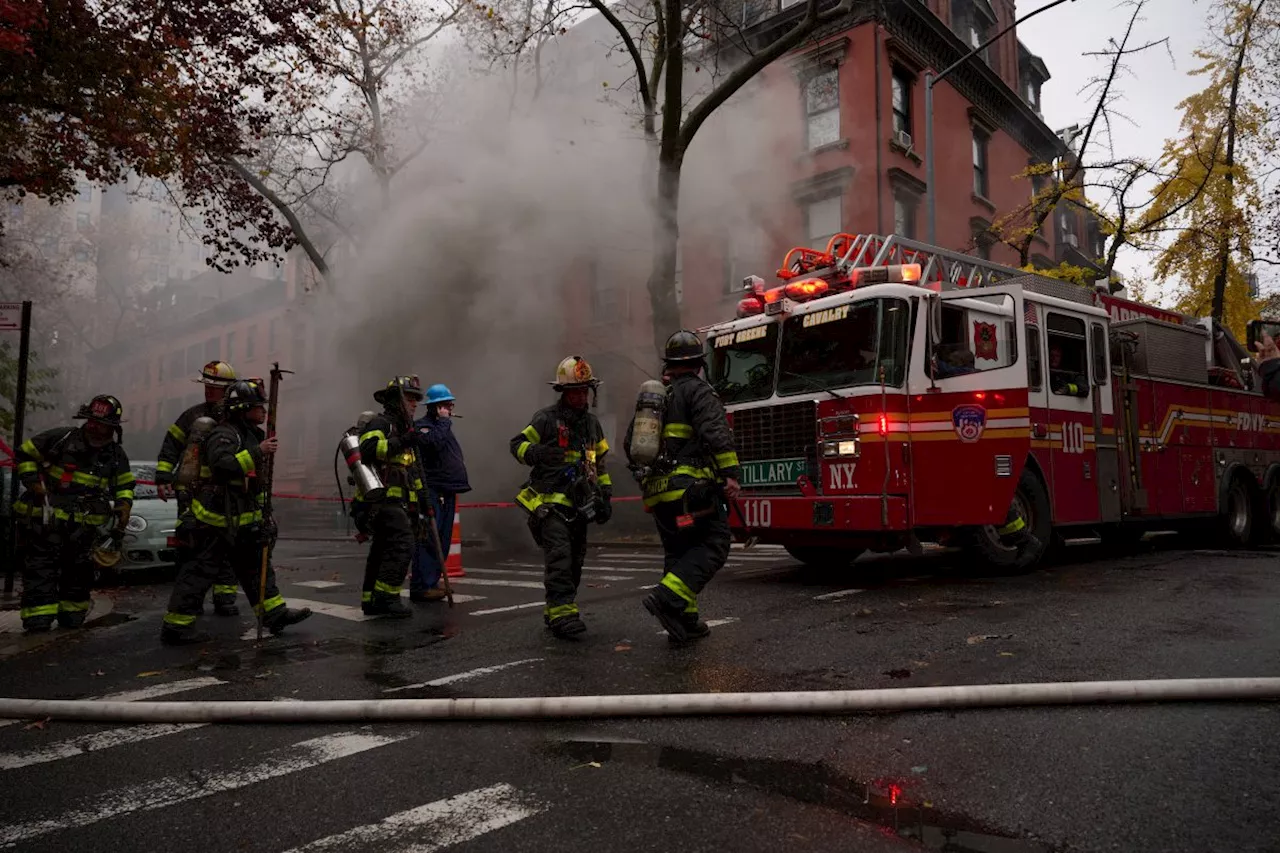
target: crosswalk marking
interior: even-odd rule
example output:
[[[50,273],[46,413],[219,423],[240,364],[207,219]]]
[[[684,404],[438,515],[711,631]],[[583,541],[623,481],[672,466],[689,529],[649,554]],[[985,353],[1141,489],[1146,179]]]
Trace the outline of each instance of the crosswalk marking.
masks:
[[[495,586],[534,589],[544,589],[544,584],[540,581],[527,581],[463,577],[450,580],[452,584],[465,584],[479,586]]]
[[[126,702],[145,701],[163,696],[216,685],[225,684],[223,680],[213,677],[206,676],[164,683],[157,683],[143,688],[113,693],[97,697],[90,697],[87,701],[117,701]],[[0,727],[15,725],[23,720],[4,720],[0,722]]]
[[[194,724],[169,724],[143,725],[97,732],[73,738],[24,753],[14,753],[0,754],[0,770],[10,770],[72,757],[82,754],[152,739],[200,727],[208,724],[198,723]]]
[[[845,589],[815,596],[813,600],[831,600],[865,592],[865,589]]]
[[[713,628],[719,626],[734,623],[740,620],[736,617],[725,617],[725,618],[709,620],[706,623],[709,628]],[[668,633],[664,630],[656,632],[660,636]]]
[[[295,848],[287,853],[320,853],[324,851],[354,849],[376,849],[398,853],[429,853],[476,838],[489,832],[518,822],[547,809],[505,782],[447,798],[392,815],[377,823],[362,826]]]
[[[250,786],[257,783],[309,769],[349,756],[405,740],[414,736],[413,732],[395,735],[377,735],[354,732],[343,732],[301,742],[266,754],[259,764],[210,775],[192,771],[109,792],[55,817],[23,823],[13,823],[0,827],[0,846],[10,845],[62,830],[83,827],[121,815],[167,807]]]
[[[545,602],[541,600],[537,601],[514,605],[480,610],[472,611],[470,615],[476,616],[492,614],[537,607],[543,607]]]
[[[583,571],[588,573],[611,572],[625,572],[658,571],[662,569],[660,560],[658,566],[654,567],[629,565],[625,566],[603,564],[584,566]],[[536,562],[516,561],[507,560],[499,565],[507,567],[545,570],[544,564]],[[468,567],[467,572],[476,571]]]
[[[488,574],[513,575],[535,577],[544,577],[544,571],[532,571],[516,569],[468,568],[467,574]],[[599,574],[598,570],[584,569],[584,572],[592,572],[591,577],[596,580],[607,581],[615,581],[632,580],[632,575],[607,575]]]
[[[432,686],[442,686],[470,679],[533,662],[541,661],[541,658],[529,658],[480,668],[435,679],[430,681],[384,689],[383,693],[392,693]]]
[[[310,580],[294,582],[293,585],[318,589],[323,589],[335,587],[344,586],[343,582],[324,580]]]

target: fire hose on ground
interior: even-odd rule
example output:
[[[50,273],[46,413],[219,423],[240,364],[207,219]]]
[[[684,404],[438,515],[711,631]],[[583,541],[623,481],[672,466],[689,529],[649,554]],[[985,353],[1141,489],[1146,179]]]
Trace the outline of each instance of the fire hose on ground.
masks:
[[[136,702],[76,700],[0,699],[0,718],[73,720],[95,722],[160,723],[338,723],[404,722],[457,719],[494,721],[679,716],[796,715],[1060,705],[1116,704],[1162,702],[1274,701],[1280,699],[1280,678],[1222,678],[970,685],[833,691],[716,693],[489,698],[268,701],[190,701]]]

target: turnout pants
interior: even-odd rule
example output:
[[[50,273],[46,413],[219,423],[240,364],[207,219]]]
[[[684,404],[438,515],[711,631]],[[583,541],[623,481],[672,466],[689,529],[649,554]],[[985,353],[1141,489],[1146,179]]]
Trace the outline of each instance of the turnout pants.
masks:
[[[545,517],[530,516],[529,526],[535,541],[544,553],[544,581],[546,600],[544,615],[548,621],[562,616],[579,614],[576,596],[581,580],[587,545],[587,521],[575,512],[569,520],[553,508]]]
[[[718,500],[711,514],[695,517],[692,524],[682,528],[677,520],[686,513],[682,501],[673,501],[656,505],[652,510],[664,551],[664,575],[660,583],[659,593],[664,603],[672,610],[680,609],[689,614],[698,614],[697,597],[725,563],[730,552],[731,534],[724,506]]]
[[[235,604],[238,580],[233,567],[229,564],[222,568],[212,587],[212,596],[215,607]],[[195,548],[188,535],[184,535],[182,529],[179,528],[175,550],[179,567],[184,566],[195,558]],[[185,490],[176,490],[180,519],[188,516],[191,500],[190,493]]]
[[[243,530],[231,535],[224,529],[198,523],[189,534],[191,559],[181,566],[173,587],[167,613],[164,618],[165,627],[179,630],[189,628],[201,612],[204,598],[212,586],[229,571],[234,575],[249,601],[255,608],[258,604],[263,538],[259,532]],[[285,602],[278,589],[273,568],[268,558],[266,589],[264,599],[264,621],[269,624],[285,612]]]
[[[372,532],[370,549],[367,559],[362,592],[362,604],[375,603],[389,599],[398,601],[414,550],[414,535],[412,525],[405,507],[398,503],[381,503],[370,508],[369,523]]]
[[[48,525],[34,524],[28,531],[23,549],[23,586],[20,615],[24,628],[33,629],[47,628],[56,619],[62,627],[73,628],[83,624],[91,606],[90,592],[93,581],[94,568],[90,554],[95,529],[67,522]]]
[[[411,591],[420,592],[436,587],[445,568],[437,558],[434,544],[428,537],[427,541],[414,542],[410,583]],[[424,493],[435,513],[434,521],[438,535],[441,551],[447,559],[451,542],[456,512],[456,495],[451,492],[443,492],[429,487]],[[432,518],[423,518],[423,524],[432,524]]]

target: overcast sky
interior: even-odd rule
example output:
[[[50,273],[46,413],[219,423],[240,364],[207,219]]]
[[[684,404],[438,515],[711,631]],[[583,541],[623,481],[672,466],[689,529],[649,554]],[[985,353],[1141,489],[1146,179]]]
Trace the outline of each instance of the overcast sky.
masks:
[[[1187,75],[1198,64],[1191,52],[1201,46],[1206,34],[1203,23],[1208,0],[1149,0],[1131,39],[1131,46],[1169,37],[1169,48],[1157,47],[1129,59],[1130,73],[1120,82],[1126,99],[1119,107],[1133,122],[1120,121],[1114,128],[1114,144],[1117,156],[1158,156],[1166,139],[1178,133],[1181,116],[1176,104],[1203,86],[1203,79]],[[1080,89],[1091,78],[1105,72],[1107,58],[1081,55],[1106,48],[1108,37],[1121,38],[1133,11],[1119,0],[1074,0],[1035,17],[1018,27],[1018,36],[1031,51],[1042,57],[1053,77],[1042,90],[1042,107],[1046,122],[1055,130],[1089,120],[1095,101]],[[1127,278],[1140,275],[1146,257],[1130,251],[1118,265]],[[1046,4],[1047,0],[1018,0],[1019,16]]]

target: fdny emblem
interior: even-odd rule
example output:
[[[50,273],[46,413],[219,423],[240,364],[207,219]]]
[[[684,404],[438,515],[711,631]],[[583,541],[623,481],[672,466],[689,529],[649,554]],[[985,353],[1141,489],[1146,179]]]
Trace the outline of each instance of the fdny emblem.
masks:
[[[991,360],[998,360],[997,343],[997,328],[995,324],[975,321],[974,326],[974,352],[976,359]]]
[[[580,360],[575,363],[573,370],[575,381],[582,382],[588,381],[591,377],[591,373],[590,368],[585,361]]]
[[[96,400],[92,402],[91,410],[91,414],[96,417],[102,417],[110,415],[113,411],[113,407],[109,401],[105,400]]]
[[[980,439],[984,430],[987,418],[985,409],[978,405],[962,405],[954,408],[952,414],[953,425],[956,433],[961,441],[965,443],[973,443]]]

